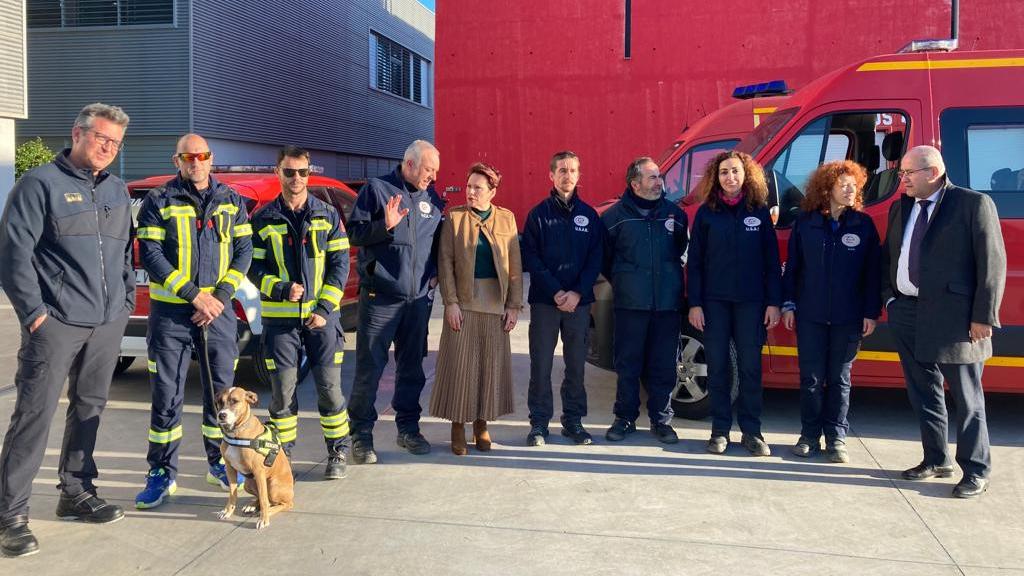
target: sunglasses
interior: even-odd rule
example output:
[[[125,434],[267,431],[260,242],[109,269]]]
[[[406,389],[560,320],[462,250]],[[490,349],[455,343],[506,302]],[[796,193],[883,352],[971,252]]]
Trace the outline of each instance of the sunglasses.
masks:
[[[189,163],[195,160],[204,161],[204,162],[208,160],[212,157],[212,152],[206,151],[208,152],[192,153],[179,153],[175,156],[182,162]]]
[[[290,178],[294,177],[297,174],[302,177],[308,177],[310,172],[310,168],[301,168],[297,169],[293,168],[281,168],[280,170],[285,177]]]

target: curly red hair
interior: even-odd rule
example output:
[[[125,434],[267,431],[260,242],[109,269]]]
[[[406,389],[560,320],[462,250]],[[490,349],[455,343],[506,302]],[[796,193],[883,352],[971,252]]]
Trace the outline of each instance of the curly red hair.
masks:
[[[803,211],[818,211],[826,216],[830,215],[830,202],[832,190],[841,177],[849,175],[854,177],[857,190],[856,199],[852,208],[855,212],[863,209],[863,189],[867,179],[867,172],[861,165],[849,160],[842,160],[825,163],[818,167],[811,175],[808,180],[805,194],[800,206]]]
[[[753,209],[763,207],[767,205],[768,190],[764,172],[760,165],[748,154],[736,151],[724,151],[713,157],[705,166],[704,173],[696,189],[697,196],[712,210],[717,211],[722,203],[721,198],[723,191],[718,176],[719,165],[729,158],[736,158],[740,160],[744,171],[744,178],[742,189],[748,209]]]

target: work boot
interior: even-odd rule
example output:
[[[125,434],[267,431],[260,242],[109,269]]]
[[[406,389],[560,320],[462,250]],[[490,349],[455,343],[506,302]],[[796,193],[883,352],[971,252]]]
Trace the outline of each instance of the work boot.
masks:
[[[624,440],[627,435],[636,431],[636,427],[635,422],[622,418],[617,417],[605,434],[607,440],[615,442]]]
[[[451,439],[451,449],[453,453],[458,456],[465,456],[468,452],[464,423],[458,422],[452,422]]]
[[[770,449],[763,439],[759,435],[749,434],[743,434],[741,438],[741,444],[749,451],[752,456],[770,456]]]
[[[545,445],[547,437],[549,433],[547,427],[537,424],[533,424],[527,436],[527,446],[541,446]]]
[[[57,517],[62,520],[80,520],[87,523],[102,524],[116,522],[124,517],[123,509],[119,506],[107,503],[92,492],[84,492],[73,497],[61,494],[56,511]]]
[[[819,451],[820,449],[820,445],[818,439],[813,439],[803,436],[802,435],[791,449],[791,451],[794,455],[806,458]]]
[[[336,452],[338,453],[329,454],[325,469],[324,478],[328,480],[342,479],[347,476],[346,455],[342,452]]]
[[[657,438],[659,442],[666,444],[674,444],[678,442],[678,436],[674,429],[669,424],[653,423],[650,430],[651,434]]]
[[[487,451],[491,450],[492,443],[487,428],[487,421],[482,419],[478,419],[473,422],[474,440],[476,447],[479,451]]]
[[[414,455],[424,455],[430,452],[431,447],[429,443],[421,433],[419,431],[408,433],[399,432],[396,441],[398,446],[405,449],[410,453]]]
[[[356,436],[353,440],[351,453],[354,463],[359,464],[377,464],[378,458],[374,448],[373,438],[369,435],[363,436]]]
[[[562,420],[562,426],[561,435],[571,439],[577,445],[590,445],[593,441],[592,437],[585,429],[579,421],[570,421]]]
[[[830,461],[836,463],[845,463],[849,462],[849,454],[845,442],[839,438],[828,442],[827,449],[827,456]]]
[[[38,553],[39,549],[37,540],[32,533],[28,526],[28,515],[17,515],[0,523],[0,550],[5,556],[12,557],[26,556]]]
[[[729,443],[729,439],[727,434],[712,433],[706,447],[707,452],[714,454],[722,454],[726,452]]]

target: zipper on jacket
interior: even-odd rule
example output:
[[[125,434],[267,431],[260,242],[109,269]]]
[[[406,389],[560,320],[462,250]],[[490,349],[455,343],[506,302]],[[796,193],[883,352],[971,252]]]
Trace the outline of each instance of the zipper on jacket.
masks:
[[[411,205],[407,217],[409,221],[412,264],[412,273],[410,276],[410,288],[408,301],[414,301],[418,293],[416,289],[416,279],[418,275],[416,272],[417,256],[416,243],[417,237],[415,221],[415,216],[413,208],[419,208],[411,204],[414,203],[411,192],[408,196]],[[424,261],[424,266],[427,264]]]
[[[91,187],[91,194],[94,207],[94,212],[97,225],[97,234],[101,279],[101,285],[104,303],[104,313],[101,322],[106,322],[109,311],[109,301],[108,289],[105,272],[105,266],[102,249],[102,236],[100,230],[100,223],[98,207],[96,195],[95,181]]]
[[[648,213],[647,220],[648,242],[650,249],[650,258],[652,274],[652,288],[651,295],[652,311],[657,310],[656,301],[656,294],[658,287],[653,277],[656,275],[656,269],[657,265],[655,261],[655,254],[651,213]],[[652,212],[656,209],[653,207]]]

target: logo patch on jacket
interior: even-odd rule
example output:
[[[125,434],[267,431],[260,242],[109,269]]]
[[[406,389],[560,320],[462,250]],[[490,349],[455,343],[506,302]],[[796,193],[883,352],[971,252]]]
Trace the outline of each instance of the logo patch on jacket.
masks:
[[[589,217],[582,215],[577,215],[574,219],[575,230],[581,232],[588,232],[587,226],[589,225]]]
[[[65,193],[64,195],[66,202],[70,203],[77,202],[82,202],[84,199],[82,193]]]
[[[421,200],[418,205],[419,210],[423,218],[430,218],[431,216],[432,206],[430,202],[423,200]]]
[[[748,231],[756,231],[761,224],[761,220],[758,218],[753,216],[749,216],[744,219],[744,224],[747,228]]]
[[[860,237],[855,234],[849,233],[842,236],[841,241],[845,246],[852,248],[860,245],[861,241]]]
[[[674,217],[670,216],[665,222],[664,226],[665,226],[666,230],[670,233],[674,232],[675,226],[675,222]]]

